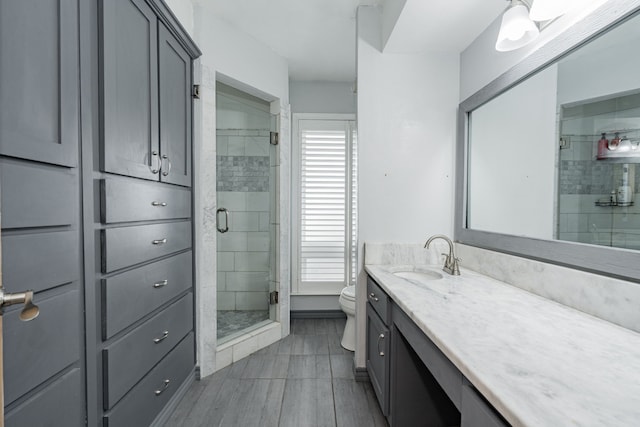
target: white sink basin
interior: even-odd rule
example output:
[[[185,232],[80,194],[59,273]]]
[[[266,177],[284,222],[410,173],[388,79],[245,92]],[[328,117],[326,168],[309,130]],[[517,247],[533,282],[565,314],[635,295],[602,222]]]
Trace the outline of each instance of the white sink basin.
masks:
[[[443,278],[443,275],[437,272],[428,270],[424,270],[420,271],[397,271],[393,273],[395,276],[411,281],[420,282],[420,283],[433,281],[434,280],[438,280]]]
[[[410,268],[402,268],[391,270],[390,273],[397,277],[402,279],[413,285],[437,294],[447,299],[449,295],[456,293],[452,281],[442,280],[445,274],[435,270],[424,268],[408,267]]]

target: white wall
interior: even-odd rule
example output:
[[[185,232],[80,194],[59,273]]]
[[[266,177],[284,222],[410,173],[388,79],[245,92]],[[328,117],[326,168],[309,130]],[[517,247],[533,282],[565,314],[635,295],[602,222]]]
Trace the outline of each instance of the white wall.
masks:
[[[550,67],[473,111],[470,121],[469,180],[469,224],[472,229],[547,239],[553,238],[554,228],[556,141],[556,87],[558,66]]]
[[[343,114],[354,114],[356,111],[356,96],[354,92],[354,83],[346,82],[310,82],[292,81],[289,86],[290,92],[290,101],[292,113],[320,113]]]
[[[194,8],[193,4],[191,0],[164,0],[174,14],[180,23],[189,34],[192,38],[194,35]]]
[[[381,54],[381,11],[372,7],[359,7],[357,21],[358,28],[357,57],[358,87],[357,108],[359,159],[358,193],[359,197],[359,250],[362,255],[362,242],[423,242],[432,234],[441,233],[451,235],[453,230],[454,156],[459,63],[457,54]],[[356,366],[364,367],[366,282],[365,274],[360,270],[357,293],[357,317],[358,321]]]
[[[263,98],[279,99],[284,106],[289,103],[288,61],[274,52],[271,48],[215,16],[205,3],[194,5],[195,21],[195,40],[203,53],[201,60],[203,66],[212,68],[216,74],[222,74],[232,80],[231,85],[251,94]]]

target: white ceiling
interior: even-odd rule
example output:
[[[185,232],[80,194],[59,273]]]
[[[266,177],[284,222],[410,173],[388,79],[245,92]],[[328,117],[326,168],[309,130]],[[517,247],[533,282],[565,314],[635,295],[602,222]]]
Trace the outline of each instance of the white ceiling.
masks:
[[[199,3],[204,3],[222,19],[267,45],[280,55],[288,59],[291,81],[332,81],[351,82],[355,80],[355,16],[358,5],[384,5],[384,0],[194,0]],[[408,0],[384,51],[401,52],[450,51],[460,52],[496,18],[506,5],[506,0]]]

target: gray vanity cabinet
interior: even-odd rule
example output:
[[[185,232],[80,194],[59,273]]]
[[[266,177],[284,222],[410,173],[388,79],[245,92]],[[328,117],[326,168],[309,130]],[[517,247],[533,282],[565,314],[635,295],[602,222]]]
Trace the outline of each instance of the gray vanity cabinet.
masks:
[[[431,426],[436,427],[508,427],[509,425],[463,375],[462,373],[401,308],[386,293],[372,278],[367,277],[367,346],[366,359],[367,371],[381,409],[391,427]]]
[[[368,300],[366,313],[367,317],[367,339],[366,366],[372,386],[380,404],[383,415],[389,416],[389,389],[390,357],[389,353],[391,340],[390,337],[388,324],[389,320],[389,310],[388,297],[371,278],[368,278],[367,289]]]
[[[103,107],[103,142],[102,171],[187,186],[191,186],[191,86],[192,78],[191,57],[187,51],[162,22],[158,20],[154,10],[145,0],[104,0],[102,4],[102,17],[103,33],[102,42],[103,58],[102,81]]]
[[[461,427],[508,427],[509,425],[485,400],[470,384],[465,384],[462,390],[462,412]]]

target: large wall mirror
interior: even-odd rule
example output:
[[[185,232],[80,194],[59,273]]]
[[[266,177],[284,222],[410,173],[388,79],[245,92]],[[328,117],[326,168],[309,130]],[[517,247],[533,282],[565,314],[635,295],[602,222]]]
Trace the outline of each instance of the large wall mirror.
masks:
[[[460,105],[458,136],[458,159],[456,217],[456,238],[459,242],[633,280],[640,281],[640,269],[636,266],[640,255],[640,69],[640,14],[637,2],[611,0],[606,5],[537,52]],[[620,8],[627,7],[626,16],[621,16]]]

